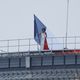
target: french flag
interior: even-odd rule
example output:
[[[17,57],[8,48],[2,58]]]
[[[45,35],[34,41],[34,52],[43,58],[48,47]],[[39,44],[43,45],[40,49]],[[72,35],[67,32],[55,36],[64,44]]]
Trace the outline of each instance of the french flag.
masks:
[[[41,45],[42,42],[41,37],[42,29],[45,28],[46,30],[46,26],[34,15],[34,38],[37,43],[41,46],[43,46],[43,49],[41,50],[48,50],[48,48],[49,50],[48,45],[46,37],[43,42],[43,45]]]

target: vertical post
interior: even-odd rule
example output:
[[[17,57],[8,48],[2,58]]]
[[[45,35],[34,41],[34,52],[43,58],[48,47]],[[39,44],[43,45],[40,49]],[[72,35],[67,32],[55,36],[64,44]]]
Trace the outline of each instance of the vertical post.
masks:
[[[18,53],[20,50],[20,39],[18,39]]]
[[[21,68],[21,58],[19,58],[19,68]]]
[[[9,40],[7,40],[7,52],[9,52]]]
[[[54,66],[54,56],[52,56],[52,66]]]
[[[10,68],[10,58],[8,58],[8,68]]]
[[[67,0],[67,12],[66,23],[66,32],[65,43],[65,49],[67,49],[67,43],[68,31],[68,21],[69,9],[69,0]]]
[[[30,57],[30,69],[32,66],[32,57]]]
[[[77,55],[75,55],[75,66],[77,63]]]

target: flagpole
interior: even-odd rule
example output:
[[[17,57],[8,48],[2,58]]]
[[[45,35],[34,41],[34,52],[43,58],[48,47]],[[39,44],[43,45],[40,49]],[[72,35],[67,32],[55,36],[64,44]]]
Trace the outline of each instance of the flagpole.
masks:
[[[65,39],[65,49],[67,49],[67,44],[68,32],[68,23],[69,11],[69,0],[67,0],[67,12],[66,23],[66,32],[65,36],[66,34]]]

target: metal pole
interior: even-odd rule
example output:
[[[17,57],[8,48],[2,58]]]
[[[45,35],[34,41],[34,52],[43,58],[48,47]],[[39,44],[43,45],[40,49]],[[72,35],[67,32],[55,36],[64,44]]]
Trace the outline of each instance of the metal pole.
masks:
[[[7,42],[7,52],[9,52],[9,39]]]
[[[18,53],[20,50],[20,39],[18,39]]]
[[[69,9],[69,0],[67,0],[67,12],[66,23],[66,32],[65,43],[65,49],[67,49],[67,43],[68,31],[68,21]]]

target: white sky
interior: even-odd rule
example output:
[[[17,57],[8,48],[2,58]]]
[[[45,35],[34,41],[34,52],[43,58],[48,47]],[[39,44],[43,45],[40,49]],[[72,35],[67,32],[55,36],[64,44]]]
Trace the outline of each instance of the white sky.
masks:
[[[34,26],[33,19],[34,17],[33,16],[34,14],[46,25],[49,30],[50,31],[51,31],[53,35],[58,36],[65,36],[66,20],[66,16],[67,0],[0,0],[0,40],[6,39],[23,38],[31,38],[33,37],[33,33],[34,29],[33,31]],[[68,32],[68,36],[80,36],[80,0],[70,0],[69,9],[69,21]]]

